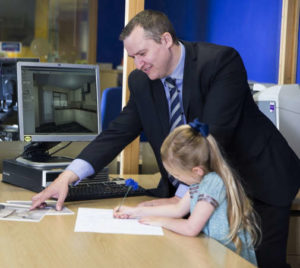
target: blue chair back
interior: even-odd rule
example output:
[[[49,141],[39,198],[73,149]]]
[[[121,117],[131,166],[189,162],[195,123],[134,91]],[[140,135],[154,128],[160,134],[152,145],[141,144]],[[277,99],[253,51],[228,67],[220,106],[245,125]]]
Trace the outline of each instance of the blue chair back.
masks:
[[[108,128],[109,123],[119,115],[121,111],[122,107],[122,88],[120,87],[112,87],[104,90],[102,94],[101,103],[101,112],[102,126],[102,130],[104,130]],[[146,143],[147,139],[144,133],[142,132],[140,137],[140,141]]]
[[[114,119],[120,114],[122,107],[122,88],[120,87],[112,87],[104,90],[102,94],[101,103],[101,112],[102,126],[102,130],[108,129],[107,128],[110,122]]]

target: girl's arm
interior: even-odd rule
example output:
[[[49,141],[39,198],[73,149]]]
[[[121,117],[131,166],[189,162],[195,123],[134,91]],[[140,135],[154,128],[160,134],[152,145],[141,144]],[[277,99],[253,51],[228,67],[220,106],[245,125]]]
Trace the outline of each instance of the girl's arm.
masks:
[[[201,231],[210,217],[213,213],[215,209],[213,205],[205,201],[199,201],[196,205],[194,209],[192,214],[190,215],[188,219],[179,219],[167,217],[145,217],[139,220],[142,223],[152,225],[160,226],[180,234],[188,236],[197,236]]]
[[[130,207],[122,206],[118,211],[118,207],[117,206],[114,210],[114,217],[123,219],[130,218],[139,218],[149,216],[162,216],[167,217],[180,218],[188,214],[190,205],[190,197],[189,192],[187,192],[184,197],[180,199],[180,201],[174,204],[155,206],[144,206]]]
[[[181,198],[177,196],[175,196],[168,198],[164,198],[154,199],[149,201],[145,201],[138,204],[138,206],[157,206],[173,204],[178,203],[181,199]]]

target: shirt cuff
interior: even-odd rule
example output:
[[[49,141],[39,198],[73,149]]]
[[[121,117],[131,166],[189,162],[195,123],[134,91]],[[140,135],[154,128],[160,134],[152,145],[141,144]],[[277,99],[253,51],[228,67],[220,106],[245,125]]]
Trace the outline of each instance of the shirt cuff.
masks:
[[[80,182],[81,181],[87,177],[92,175],[96,172],[95,171],[91,164],[88,162],[84,160],[80,159],[75,159],[67,166],[66,170],[69,170],[75,173],[79,178],[76,182],[73,183],[74,186],[78,185]]]
[[[188,190],[189,188],[189,186],[180,183],[175,193],[175,197],[176,196],[180,198],[182,198]]]

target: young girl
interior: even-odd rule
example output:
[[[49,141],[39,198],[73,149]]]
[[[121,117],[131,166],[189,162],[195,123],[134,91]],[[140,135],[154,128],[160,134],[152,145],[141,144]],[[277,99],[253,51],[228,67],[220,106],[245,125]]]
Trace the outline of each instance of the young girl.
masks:
[[[208,132],[208,126],[196,120],[188,125],[182,125],[171,132],[164,142],[161,149],[161,154],[163,163],[167,171],[172,175],[189,186],[189,190],[181,200],[176,204],[165,205],[149,207],[150,206],[124,207],[114,209],[114,216],[118,218],[140,218],[140,222],[146,224],[161,226],[183,235],[192,236],[196,236],[202,231],[207,235],[217,240],[249,261],[257,265],[253,246],[258,240],[258,234],[259,230],[251,204],[244,191],[239,181],[235,179],[232,171],[222,156],[214,138]],[[181,217],[185,216],[190,213],[187,219]]]

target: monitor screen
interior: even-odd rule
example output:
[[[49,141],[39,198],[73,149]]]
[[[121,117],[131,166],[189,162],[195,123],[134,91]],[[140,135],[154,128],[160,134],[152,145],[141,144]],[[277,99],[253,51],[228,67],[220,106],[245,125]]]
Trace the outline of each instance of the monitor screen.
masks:
[[[100,100],[100,93],[99,70],[97,65],[75,64],[49,63],[17,62],[17,69],[19,128],[20,140],[30,142],[50,142],[73,141],[90,141],[96,137],[101,131]]]

